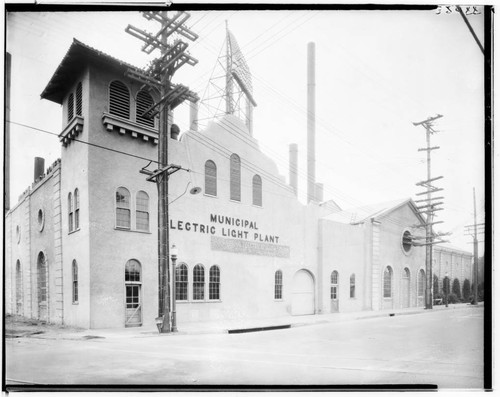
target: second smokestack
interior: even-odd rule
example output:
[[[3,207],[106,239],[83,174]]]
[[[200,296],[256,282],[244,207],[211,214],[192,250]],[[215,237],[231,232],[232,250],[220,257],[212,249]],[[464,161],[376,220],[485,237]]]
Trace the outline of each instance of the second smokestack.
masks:
[[[315,200],[316,185],[315,182],[315,43],[312,42],[308,43],[307,53],[307,201],[308,203]]]

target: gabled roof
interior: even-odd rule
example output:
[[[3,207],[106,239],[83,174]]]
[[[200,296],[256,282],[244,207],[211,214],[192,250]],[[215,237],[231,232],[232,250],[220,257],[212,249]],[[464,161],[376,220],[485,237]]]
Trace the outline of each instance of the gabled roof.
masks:
[[[419,212],[417,206],[411,198],[405,198],[407,199],[402,199],[354,208],[341,211],[325,216],[323,219],[331,220],[336,222],[348,224],[357,224],[364,223],[373,219],[377,220],[382,218],[405,205],[409,205],[421,222],[425,224],[425,220]]]
[[[110,65],[124,70],[129,69],[140,70],[140,68],[136,67],[93,48],[85,44],[74,38],[72,43],[66,54],[54,73],[46,87],[41,94],[41,98],[46,99],[61,104],[65,95],[67,87],[73,83],[75,78],[87,64],[93,61],[97,61],[104,62]]]

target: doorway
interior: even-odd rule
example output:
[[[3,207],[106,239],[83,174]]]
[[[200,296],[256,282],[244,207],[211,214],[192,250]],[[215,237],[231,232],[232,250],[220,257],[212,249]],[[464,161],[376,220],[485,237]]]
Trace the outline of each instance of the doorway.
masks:
[[[48,321],[48,272],[47,261],[45,255],[41,252],[40,252],[37,259],[37,288],[38,310],[38,319],[42,321]]]
[[[125,270],[125,292],[126,296],[125,303],[125,326],[127,327],[142,326],[142,308],[141,289],[142,285],[141,280],[141,266],[139,262],[135,260],[129,260],[126,265]]]
[[[410,305],[410,272],[408,268],[404,268],[402,276],[401,294],[402,302],[402,308],[408,308]]]
[[[303,269],[296,272],[293,279],[292,300],[292,306],[291,311],[292,315],[303,315],[314,314],[314,282],[312,274],[308,271]]]

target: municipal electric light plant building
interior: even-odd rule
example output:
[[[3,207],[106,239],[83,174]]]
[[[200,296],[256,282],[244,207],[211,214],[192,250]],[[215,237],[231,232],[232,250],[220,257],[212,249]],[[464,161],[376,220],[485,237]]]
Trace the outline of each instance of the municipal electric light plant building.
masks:
[[[376,205],[352,212],[343,211],[332,201],[323,202],[320,192],[305,206],[298,201],[296,178],[287,183],[271,158],[263,154],[246,125],[233,115],[226,115],[199,132],[194,126],[179,137],[174,128],[169,139],[169,163],[180,165],[192,172],[178,171],[169,178],[170,244],[175,244],[179,252],[176,273],[177,318],[179,323],[229,318],[266,317],[423,306],[425,283],[425,248],[412,245],[412,238],[423,235],[423,220],[412,199]],[[5,291],[7,312],[57,323],[92,328],[153,325],[158,313],[157,188],[140,171],[158,156],[158,122],[141,116],[145,110],[158,99],[155,92],[141,89],[141,84],[125,76],[127,70],[136,68],[75,40],[42,94],[43,98],[62,105],[62,156],[44,172],[35,166],[35,181],[6,216]],[[463,284],[465,279],[471,280],[471,254],[462,251],[435,248],[434,271],[441,281],[446,273]],[[202,187],[202,194],[191,195],[188,190],[196,184]],[[294,155],[290,170],[296,170]]]

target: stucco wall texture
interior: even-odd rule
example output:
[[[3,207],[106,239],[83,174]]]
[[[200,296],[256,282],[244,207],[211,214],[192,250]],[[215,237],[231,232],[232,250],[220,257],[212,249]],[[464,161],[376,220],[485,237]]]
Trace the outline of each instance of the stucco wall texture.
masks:
[[[408,201],[382,216],[356,224],[336,222],[324,217],[340,209],[336,206],[324,206],[317,203],[301,204],[272,159],[262,153],[257,142],[238,118],[230,115],[211,123],[203,132],[185,131],[178,140],[169,138],[169,163],[184,167],[169,177],[170,245],[175,244],[179,252],[177,263],[186,265],[188,270],[187,300],[177,301],[178,323],[226,318],[272,317],[294,314],[330,313],[333,309],[330,292],[332,271],[339,272],[337,311],[346,312],[422,305],[423,301],[417,296],[419,271],[425,268],[425,249],[417,246],[406,252],[402,245],[403,232],[411,229],[416,236],[423,232],[411,227],[423,221],[416,215],[414,206]],[[89,328],[125,327],[127,322],[125,268],[128,261],[134,260],[140,263],[139,302],[140,324],[152,327],[158,314],[157,187],[138,171],[145,167],[151,171],[157,168],[158,147],[154,139],[155,130],[139,126],[135,121],[136,97],[141,85],[124,77],[124,66],[115,62],[89,61],[67,84],[62,102],[62,132],[68,126],[68,97],[82,83],[82,131],[62,146],[62,157],[44,178],[27,191],[6,217],[6,312],[40,319],[37,284],[37,259],[41,251],[48,262],[48,321]],[[446,271],[462,281],[471,277],[471,257],[470,253],[441,250],[436,258],[435,271],[441,279]],[[128,87],[130,95],[130,117],[127,121],[109,114],[109,84],[118,79]],[[130,228],[117,227],[116,194],[118,188],[126,188],[130,194]],[[241,201],[230,200],[230,157],[236,153],[241,161]],[[137,230],[137,194],[144,191],[148,197],[149,230]],[[210,159],[217,166],[217,193],[209,196],[205,189],[205,164]],[[205,269],[204,299],[194,300],[193,269],[197,264]],[[79,228],[69,229],[69,194],[73,197],[76,188],[79,194]],[[209,271],[215,264],[220,270],[220,299],[209,299]],[[253,204],[253,177],[258,174],[262,181],[262,205]],[[383,297],[383,273],[388,265],[392,270],[391,297]],[[275,273],[282,272],[282,297],[275,299]],[[78,266],[78,300],[73,299],[73,262]],[[16,261],[21,263],[21,282],[16,284]],[[200,194],[192,195],[189,190],[197,185],[203,189]],[[38,212],[41,208],[44,215],[44,226],[40,227]],[[22,286],[21,300],[16,300],[17,285]],[[351,294],[351,278],[354,274],[354,289]],[[442,267],[447,261],[450,269]]]

